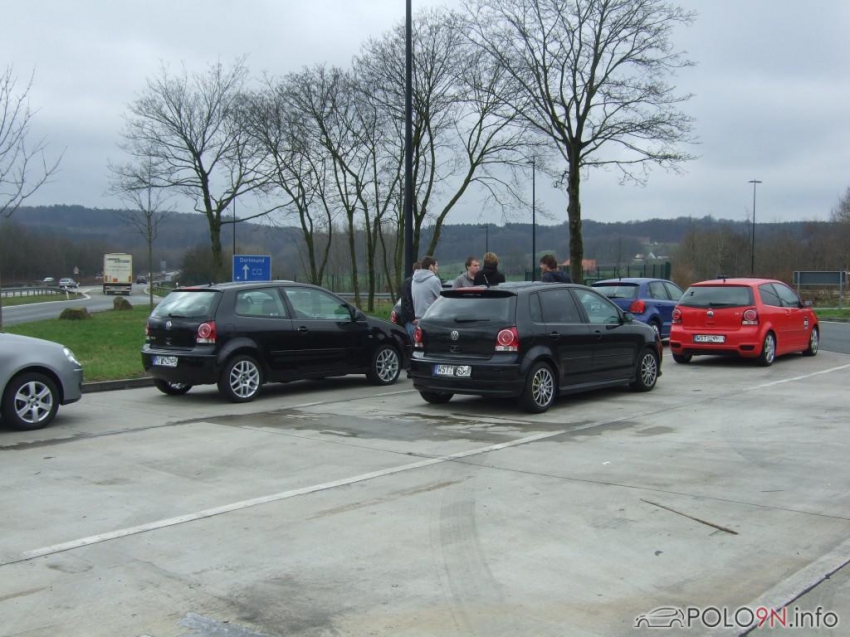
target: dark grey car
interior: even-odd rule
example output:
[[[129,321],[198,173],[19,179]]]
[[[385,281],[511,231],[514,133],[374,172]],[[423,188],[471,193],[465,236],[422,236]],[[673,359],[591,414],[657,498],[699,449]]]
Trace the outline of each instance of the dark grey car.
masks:
[[[49,424],[55,416],[59,407],[80,400],[83,378],[83,368],[71,350],[58,343],[24,336],[0,333],[0,411],[3,423],[16,429],[29,430],[41,428]]]

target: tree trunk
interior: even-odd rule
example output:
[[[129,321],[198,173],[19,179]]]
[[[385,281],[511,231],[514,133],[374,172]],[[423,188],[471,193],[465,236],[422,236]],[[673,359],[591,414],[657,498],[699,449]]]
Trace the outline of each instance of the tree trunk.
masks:
[[[209,221],[212,255],[213,267],[215,279],[221,283],[230,279],[226,277],[224,268],[221,241],[221,227],[220,222],[211,217]]]
[[[580,169],[577,160],[573,159],[569,162],[568,181],[568,215],[570,239],[570,272],[573,283],[583,283],[583,245],[580,195]]]
[[[360,290],[359,286],[357,262],[356,251],[356,228],[353,211],[348,213],[348,237],[353,289],[354,297],[354,303],[357,307],[361,307]]]

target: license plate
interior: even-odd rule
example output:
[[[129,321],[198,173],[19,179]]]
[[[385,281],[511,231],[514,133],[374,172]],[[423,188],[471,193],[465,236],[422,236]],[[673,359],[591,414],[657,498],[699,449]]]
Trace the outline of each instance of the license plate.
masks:
[[[174,356],[153,356],[153,365],[157,366],[168,367],[177,367],[178,363],[178,357]]]
[[[435,365],[434,368],[434,376],[442,376],[466,378],[471,377],[472,366]]]
[[[694,335],[694,343],[725,343],[725,335]]]

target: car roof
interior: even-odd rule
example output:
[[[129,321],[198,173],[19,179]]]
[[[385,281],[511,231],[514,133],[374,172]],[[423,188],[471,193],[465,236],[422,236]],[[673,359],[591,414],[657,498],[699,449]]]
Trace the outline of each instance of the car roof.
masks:
[[[691,284],[694,286],[720,286],[724,285],[737,286],[756,286],[768,283],[782,283],[779,281],[774,279],[756,278],[743,278],[722,277],[714,279],[699,282]]]
[[[614,284],[618,283],[633,284],[639,284],[657,281],[662,282],[669,282],[669,280],[660,278],[648,277],[624,277],[620,278],[612,278],[598,281],[593,283],[592,285],[603,284]]]
[[[585,289],[590,286],[571,283],[552,283],[537,281],[517,281],[513,282],[507,282],[497,285],[488,287],[482,286],[476,286],[463,288],[443,289],[442,294],[448,296],[457,296],[457,292],[465,293],[474,292],[489,293],[499,296],[518,295],[523,292],[545,289],[560,288],[574,288]]]
[[[270,286],[281,287],[290,287],[313,288],[328,291],[318,286],[306,283],[302,283],[286,280],[274,280],[268,281],[232,282],[211,283],[182,286],[173,291],[206,291],[204,290],[224,292],[228,290],[257,289],[266,288]]]

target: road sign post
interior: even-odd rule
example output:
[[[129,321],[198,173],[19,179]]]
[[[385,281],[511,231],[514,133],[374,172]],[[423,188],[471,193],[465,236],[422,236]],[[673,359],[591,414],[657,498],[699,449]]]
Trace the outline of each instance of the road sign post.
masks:
[[[233,259],[232,278],[233,282],[260,281],[271,281],[271,256],[267,255],[234,255]]]

